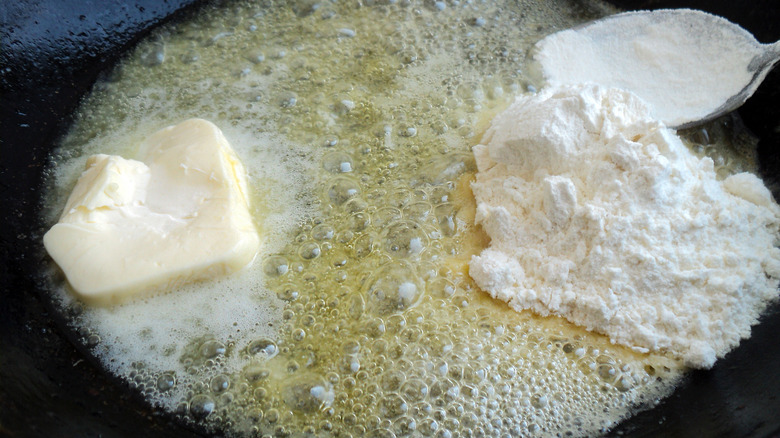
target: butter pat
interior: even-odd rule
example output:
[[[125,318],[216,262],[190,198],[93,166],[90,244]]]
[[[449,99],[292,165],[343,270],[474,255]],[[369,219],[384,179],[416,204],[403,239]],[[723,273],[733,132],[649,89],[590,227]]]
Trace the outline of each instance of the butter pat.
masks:
[[[156,132],[140,146],[140,161],[107,155],[94,155],[88,159],[85,172],[81,175],[68,200],[60,220],[43,236],[46,250],[63,271],[74,291],[88,302],[110,304],[122,301],[139,293],[173,288],[182,283],[234,272],[249,264],[257,253],[260,240],[248,209],[248,195],[245,169],[219,129],[213,123],[200,119],[191,119]]]

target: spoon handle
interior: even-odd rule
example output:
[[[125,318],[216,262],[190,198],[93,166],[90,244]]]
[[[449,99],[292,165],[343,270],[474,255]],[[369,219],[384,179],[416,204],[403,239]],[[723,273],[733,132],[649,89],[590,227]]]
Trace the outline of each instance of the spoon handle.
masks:
[[[769,72],[777,61],[780,60],[780,41],[769,44],[760,44],[764,50],[763,52],[755,56],[748,65],[748,70],[755,73],[757,75],[759,82]]]
[[[780,41],[770,44],[767,49],[767,57],[768,65],[771,65],[777,62],[780,58]]]

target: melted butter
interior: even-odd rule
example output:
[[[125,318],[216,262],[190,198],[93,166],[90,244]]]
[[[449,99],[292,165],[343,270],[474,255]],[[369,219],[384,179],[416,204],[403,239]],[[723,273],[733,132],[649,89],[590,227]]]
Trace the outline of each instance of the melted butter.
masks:
[[[468,259],[487,245],[487,238],[473,223],[475,205],[469,186],[475,168],[470,150],[494,116],[518,94],[540,83],[527,71],[526,52],[543,35],[613,11],[600,4],[538,1],[441,2],[400,0],[352,2],[235,2],[207,8],[181,23],[160,30],[142,44],[85,100],[70,134],[53,158],[48,219],[53,222],[88,155],[99,152],[131,157],[144,134],[193,116],[215,121],[243,161],[249,174],[254,219],[266,236],[258,259],[249,270],[231,278],[190,285],[182,291],[107,309],[83,308],[53,275],[59,303],[107,370],[126,380],[150,401],[187,422],[241,436],[318,434],[324,436],[445,436],[593,435],[670,393],[682,374],[682,366],[666,356],[638,354],[560,319],[515,312],[476,289],[467,272]],[[691,132],[692,146],[717,155],[726,135],[704,142]],[[746,160],[723,158],[726,169]]]

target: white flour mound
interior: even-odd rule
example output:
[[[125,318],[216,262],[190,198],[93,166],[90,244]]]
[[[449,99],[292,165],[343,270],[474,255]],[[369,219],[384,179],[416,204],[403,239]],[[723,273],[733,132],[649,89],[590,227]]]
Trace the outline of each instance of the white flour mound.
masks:
[[[638,351],[669,351],[692,367],[707,368],[745,338],[768,301],[777,297],[780,274],[780,251],[777,247],[780,222],[780,209],[763,183],[754,174],[740,173],[718,182],[711,158],[697,159],[671,130],[651,118],[648,106],[630,92],[590,85],[547,88],[538,94],[521,96],[509,108],[494,119],[482,144],[473,147],[479,172],[472,187],[478,204],[476,220],[491,237],[491,245],[470,262],[470,274],[481,288],[518,311],[530,309],[542,315],[556,314]]]

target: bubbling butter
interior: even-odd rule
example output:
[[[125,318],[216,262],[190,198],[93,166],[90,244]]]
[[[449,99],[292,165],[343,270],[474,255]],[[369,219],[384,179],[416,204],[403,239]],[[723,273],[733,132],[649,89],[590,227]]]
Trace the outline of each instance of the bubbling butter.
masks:
[[[174,126],[167,127],[150,136],[141,146],[142,161],[126,159],[120,156],[100,154],[91,156],[67,202],[60,220],[43,236],[46,250],[64,272],[70,284],[80,297],[90,302],[115,303],[157,286],[169,287],[181,283],[237,271],[252,262],[261,242],[248,208],[246,173],[242,164],[222,133],[213,123],[200,119],[191,119]]]

